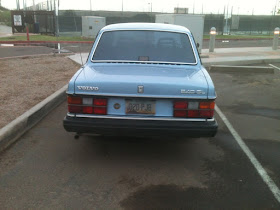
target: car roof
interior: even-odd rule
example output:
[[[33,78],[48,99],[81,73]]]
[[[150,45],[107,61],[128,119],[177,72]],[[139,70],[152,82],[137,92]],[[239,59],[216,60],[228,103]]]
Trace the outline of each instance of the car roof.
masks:
[[[156,23],[121,23],[117,24],[114,24],[108,25],[102,28],[101,31],[102,32],[106,31],[119,30],[146,30],[165,31],[177,32],[186,33],[190,35],[191,35],[191,32],[185,27],[177,25],[170,24]]]

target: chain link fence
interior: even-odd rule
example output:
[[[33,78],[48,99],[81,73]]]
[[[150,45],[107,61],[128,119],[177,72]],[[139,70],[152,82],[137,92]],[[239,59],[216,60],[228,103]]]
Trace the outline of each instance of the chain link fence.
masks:
[[[234,15],[229,19],[230,27],[230,33],[233,34],[239,34],[260,35],[272,35],[275,28],[280,26],[280,16],[266,16],[246,15]]]

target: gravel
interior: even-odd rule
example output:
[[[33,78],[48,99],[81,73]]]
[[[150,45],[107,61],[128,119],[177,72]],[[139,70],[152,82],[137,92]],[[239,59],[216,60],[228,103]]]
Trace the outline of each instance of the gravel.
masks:
[[[42,56],[38,57],[31,57],[4,60],[0,60],[0,100],[1,104],[0,109],[0,128],[4,127],[7,124],[56,91],[64,86],[70,80],[74,73],[78,70],[80,66],[68,58],[61,56]]]

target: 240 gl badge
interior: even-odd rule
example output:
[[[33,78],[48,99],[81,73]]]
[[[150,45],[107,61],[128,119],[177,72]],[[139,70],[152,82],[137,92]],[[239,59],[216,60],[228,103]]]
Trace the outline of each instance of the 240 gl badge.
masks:
[[[181,89],[181,94],[196,94],[201,95],[205,94],[205,92],[201,90],[189,90]]]

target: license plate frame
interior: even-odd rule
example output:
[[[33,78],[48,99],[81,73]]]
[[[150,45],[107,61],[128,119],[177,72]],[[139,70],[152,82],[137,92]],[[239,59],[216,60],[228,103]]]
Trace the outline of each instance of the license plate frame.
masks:
[[[136,115],[155,115],[156,113],[156,104],[155,100],[131,99],[126,99],[125,113],[127,114]]]

